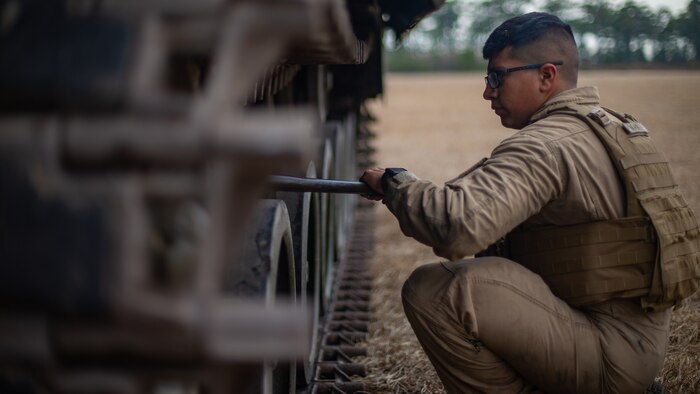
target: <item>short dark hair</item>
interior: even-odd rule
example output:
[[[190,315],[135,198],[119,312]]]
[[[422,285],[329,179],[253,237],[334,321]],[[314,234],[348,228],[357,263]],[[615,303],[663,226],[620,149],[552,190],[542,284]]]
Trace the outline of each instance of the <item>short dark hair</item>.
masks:
[[[556,16],[551,14],[539,12],[532,12],[527,14],[522,15],[511,18],[505,21],[492,32],[488,38],[483,48],[483,59],[489,59],[493,57],[506,47],[511,46],[515,49],[519,47],[525,46],[538,40],[546,33],[552,32],[557,30],[567,33],[570,38],[575,42],[574,36],[571,27]]]
[[[554,15],[540,12],[532,12],[508,19],[495,29],[489,36],[483,48],[483,58],[488,60],[494,57],[505,48],[511,47],[511,56],[533,63],[548,62],[561,60],[565,63],[562,68],[567,79],[576,84],[579,60],[576,43],[571,26]]]

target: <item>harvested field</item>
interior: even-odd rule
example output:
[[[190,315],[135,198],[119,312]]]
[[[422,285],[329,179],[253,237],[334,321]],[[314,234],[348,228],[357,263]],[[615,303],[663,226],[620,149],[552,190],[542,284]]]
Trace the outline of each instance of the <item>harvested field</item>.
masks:
[[[503,128],[486,101],[482,100],[483,76],[479,73],[430,75],[389,75],[386,101],[373,106],[373,111],[380,121],[372,128],[377,132],[378,166],[408,168],[422,178],[441,184],[487,155],[499,141],[514,132]],[[392,216],[378,204],[378,219],[376,254],[372,270],[375,279],[369,345],[370,356],[363,360],[371,370],[367,380],[372,393],[440,393],[442,387],[404,317],[400,300],[400,287],[414,268],[424,263],[438,261],[429,248],[403,236]],[[696,173],[700,163],[700,72],[654,71],[583,72],[578,85],[594,85],[599,87],[603,105],[636,115],[651,131],[652,135],[670,159],[686,197],[696,213],[700,213],[700,180]],[[700,393],[700,295],[696,295],[688,304],[674,312],[670,347],[660,379],[671,393]]]

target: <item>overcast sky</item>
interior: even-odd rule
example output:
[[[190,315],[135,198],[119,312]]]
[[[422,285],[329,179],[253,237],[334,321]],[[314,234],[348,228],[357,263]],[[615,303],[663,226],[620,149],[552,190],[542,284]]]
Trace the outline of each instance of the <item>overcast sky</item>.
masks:
[[[668,8],[675,14],[686,9],[689,0],[634,0],[638,3],[647,4],[651,8],[655,10],[663,6]],[[624,0],[615,0],[614,3],[619,4],[624,3]]]

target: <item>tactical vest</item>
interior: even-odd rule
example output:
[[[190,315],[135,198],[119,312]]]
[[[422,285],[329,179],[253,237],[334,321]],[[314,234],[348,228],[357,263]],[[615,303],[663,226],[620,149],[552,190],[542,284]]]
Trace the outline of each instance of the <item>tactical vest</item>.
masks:
[[[517,230],[507,236],[508,256],[541,276],[556,295],[574,306],[584,306],[615,298],[640,297],[642,307],[654,310],[660,310],[677,304],[683,299],[693,294],[700,286],[700,234],[695,216],[684,200],[673,177],[667,160],[656,148],[643,125],[630,116],[594,107],[567,103],[552,112],[570,114],[584,121],[593,130],[605,147],[624,186],[626,197],[626,216],[620,219],[528,230]],[[613,121],[608,113],[620,121]]]

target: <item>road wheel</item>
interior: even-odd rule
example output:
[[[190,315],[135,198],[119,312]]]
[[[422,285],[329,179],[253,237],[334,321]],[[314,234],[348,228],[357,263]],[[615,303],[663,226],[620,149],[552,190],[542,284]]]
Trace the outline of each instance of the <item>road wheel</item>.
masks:
[[[278,192],[275,196],[284,201],[289,211],[294,248],[295,268],[295,276],[297,287],[297,300],[303,311],[309,318],[308,352],[303,361],[297,367],[297,384],[302,387],[306,386],[311,380],[317,352],[316,342],[320,328],[321,303],[321,264],[321,246],[320,205],[318,193]],[[317,178],[316,168],[313,162],[308,167],[305,176],[309,178]]]
[[[322,195],[320,202],[321,218],[321,239],[322,245],[321,250],[320,273],[321,304],[322,314],[328,309],[332,295],[333,277],[335,268],[336,254],[336,222],[335,195],[328,193]],[[323,160],[321,172],[322,179],[335,179],[335,159],[332,139],[326,139],[323,148]]]
[[[236,296],[263,299],[268,307],[273,306],[278,299],[285,299],[296,302],[296,287],[294,251],[289,217],[285,202],[278,200],[262,200],[257,208],[245,237],[241,258],[237,260],[226,274],[225,287],[228,293]],[[262,383],[260,393],[271,394],[294,393],[296,389],[296,361],[267,360],[260,371]]]

